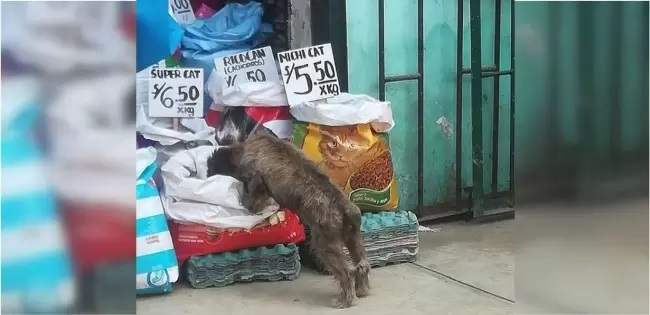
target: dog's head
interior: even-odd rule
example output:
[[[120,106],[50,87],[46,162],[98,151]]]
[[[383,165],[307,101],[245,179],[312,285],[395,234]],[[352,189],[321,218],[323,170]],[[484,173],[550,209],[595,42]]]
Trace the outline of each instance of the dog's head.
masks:
[[[235,177],[235,179],[243,150],[243,146],[240,144],[232,144],[234,145],[217,146],[212,154],[207,161],[207,176],[210,177],[214,175],[221,175]]]
[[[255,124],[251,117],[247,115],[244,107],[225,107],[217,123],[215,138],[216,142],[220,145],[225,146],[243,142],[254,128]]]

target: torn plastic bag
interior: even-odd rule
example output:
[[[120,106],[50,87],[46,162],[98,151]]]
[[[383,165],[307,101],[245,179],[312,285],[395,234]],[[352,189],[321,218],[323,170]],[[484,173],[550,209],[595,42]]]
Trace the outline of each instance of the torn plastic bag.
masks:
[[[388,133],[395,125],[393,118],[390,102],[383,102],[375,99],[367,95],[359,94],[354,94],[342,93],[336,96],[322,100],[310,102],[305,102],[295,105],[290,106],[290,112],[299,121],[314,123],[319,125],[332,126],[344,126],[364,124],[370,124],[375,132]]]
[[[204,82],[207,82],[209,76],[215,68],[214,59],[220,57],[226,56],[252,49],[267,39],[273,32],[271,24],[262,23],[263,7],[260,3],[252,1],[245,4],[229,3],[212,16],[204,20],[197,20],[186,28],[185,34],[181,42],[182,48],[181,66],[186,67],[204,68]],[[204,108],[206,112],[212,101],[209,97],[204,97]]]
[[[169,146],[181,142],[187,143],[188,142],[205,141],[209,143],[214,143],[214,135],[215,131],[213,127],[208,126],[206,122],[203,118],[179,118],[178,130],[173,130],[173,118],[152,118],[147,115],[148,107],[147,103],[138,103],[137,108],[136,129],[145,138],[159,143],[164,146]]]
[[[178,152],[167,161],[160,170],[164,186],[162,194],[164,208],[168,217],[181,222],[196,223],[219,228],[252,228],[277,211],[280,207],[275,203],[266,208],[261,214],[255,215],[243,207],[241,201],[241,194],[244,186],[240,181],[228,176],[215,175],[207,178],[207,159],[215,151],[215,146],[201,146],[192,149]]]
[[[136,71],[138,72],[173,54],[179,44],[184,33],[183,29],[173,18],[169,13],[169,5],[168,1],[153,0],[140,0],[136,2],[136,25],[137,29],[136,44]],[[161,27],[167,28],[161,31]]]

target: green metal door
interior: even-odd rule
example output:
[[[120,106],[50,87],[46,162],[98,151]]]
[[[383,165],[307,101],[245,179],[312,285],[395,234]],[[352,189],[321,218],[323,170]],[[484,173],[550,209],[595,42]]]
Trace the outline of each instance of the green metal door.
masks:
[[[511,0],[478,1],[474,0],[445,1],[437,0],[347,0],[347,60],[348,88],[350,93],[362,93],[391,101],[396,125],[391,134],[391,148],[400,187],[400,208],[417,212],[421,218],[432,218],[466,211],[470,206],[476,216],[482,215],[485,201],[496,198],[507,197],[496,205],[512,204],[512,170],[513,114],[512,109],[512,35],[511,22],[513,18]]]

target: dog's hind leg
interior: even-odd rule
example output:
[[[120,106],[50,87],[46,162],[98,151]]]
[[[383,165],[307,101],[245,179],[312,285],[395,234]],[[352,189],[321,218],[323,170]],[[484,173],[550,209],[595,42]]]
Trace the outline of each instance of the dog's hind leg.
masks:
[[[321,229],[312,229],[312,232],[310,245],[313,251],[316,251],[320,258],[322,259],[326,269],[334,276],[340,287],[340,297],[333,301],[334,308],[346,308],[351,306],[355,296],[352,275],[342,248],[342,241],[338,238],[325,238]]]
[[[352,260],[355,265],[354,269],[355,285],[356,296],[360,298],[368,296],[370,288],[369,281],[369,272],[371,268],[367,258],[366,252],[363,243],[363,239],[360,231],[358,230],[347,233],[345,243],[350,253]]]

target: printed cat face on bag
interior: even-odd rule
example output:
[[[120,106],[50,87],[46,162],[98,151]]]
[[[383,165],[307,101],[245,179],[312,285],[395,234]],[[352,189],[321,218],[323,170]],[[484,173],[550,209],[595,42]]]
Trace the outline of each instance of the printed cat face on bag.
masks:
[[[365,124],[345,126],[324,126],[311,123],[295,122],[294,126],[293,143],[298,147],[324,171],[330,179],[347,193],[352,201],[363,210],[391,210],[396,208],[399,198],[395,179],[387,136],[373,131],[369,124]]]

